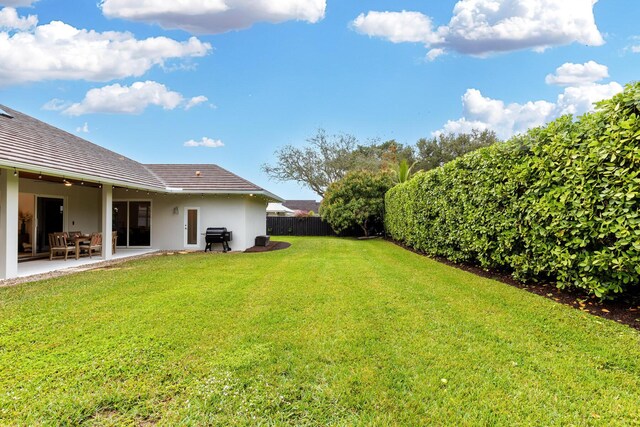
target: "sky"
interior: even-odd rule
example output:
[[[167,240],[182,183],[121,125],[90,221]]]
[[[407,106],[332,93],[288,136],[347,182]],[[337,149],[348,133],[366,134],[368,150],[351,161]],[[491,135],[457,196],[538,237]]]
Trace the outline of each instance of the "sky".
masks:
[[[406,145],[445,132],[464,132],[475,128],[495,130],[502,139],[566,114],[580,115],[592,109],[595,101],[613,96],[628,83],[638,79],[640,67],[640,0],[424,0],[420,1],[382,0],[119,0],[84,1],[56,0],[0,0],[0,103],[143,163],[215,163],[286,199],[319,199],[315,193],[295,183],[272,182],[261,170],[261,164],[276,162],[275,151],[286,145],[302,146],[321,128],[330,134],[349,133],[363,142],[393,139]]]

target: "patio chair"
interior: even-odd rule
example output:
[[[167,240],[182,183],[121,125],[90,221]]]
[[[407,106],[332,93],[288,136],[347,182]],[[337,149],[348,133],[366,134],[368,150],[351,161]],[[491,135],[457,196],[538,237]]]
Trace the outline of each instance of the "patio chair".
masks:
[[[76,249],[75,246],[69,246],[65,233],[51,233],[47,236],[49,237],[50,255],[50,260],[53,260],[55,256],[60,258],[63,256],[65,261],[68,259],[68,255],[70,252],[75,254]],[[64,254],[62,255],[56,256],[59,253]]]
[[[88,252],[90,258],[92,257],[92,253],[97,252],[102,253],[102,233],[92,233],[89,242],[84,242],[80,243],[80,250]]]

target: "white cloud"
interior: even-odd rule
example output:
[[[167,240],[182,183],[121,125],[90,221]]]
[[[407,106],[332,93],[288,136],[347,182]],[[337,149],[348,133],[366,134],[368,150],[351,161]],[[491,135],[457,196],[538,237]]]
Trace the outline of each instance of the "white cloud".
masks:
[[[186,141],[184,144],[185,147],[203,147],[214,148],[223,147],[224,143],[220,140],[215,140],[207,137],[203,137],[200,141],[193,140]]]
[[[632,44],[628,46],[625,50],[629,50],[634,53],[640,53],[640,44],[638,44],[640,41],[640,36],[634,36],[630,38],[632,40]]]
[[[553,114],[555,107],[553,103],[544,101],[528,102],[524,104],[513,103],[506,105],[503,101],[484,97],[478,89],[468,89],[462,98],[463,108],[463,118],[453,121],[448,121],[440,132],[452,132],[457,133],[468,132],[475,128],[480,130],[489,129],[494,130],[501,138],[506,138],[516,133],[525,132],[528,128],[543,125]]]
[[[49,101],[42,106],[42,109],[50,111],[61,111],[69,107],[70,103],[61,99],[55,98]]]
[[[523,104],[515,103],[507,104],[503,101],[483,96],[478,89],[468,89],[462,98],[463,110],[463,118],[448,121],[436,134],[451,132],[455,133],[468,132],[474,129],[482,130],[487,129],[494,130],[499,137],[506,139],[518,133],[522,133],[530,128],[542,125],[564,114],[580,115],[593,110],[595,102],[609,98],[623,90],[622,86],[615,82],[605,84],[597,84],[593,83],[565,88],[563,93],[558,96],[555,102],[550,102],[542,100],[528,102]]]
[[[352,27],[364,34],[371,36],[385,38],[394,43],[409,42],[420,42],[430,45],[444,40],[439,36],[433,27],[431,18],[418,12],[405,11],[399,12],[380,12],[372,11],[367,14],[360,14],[352,23]]]
[[[156,65],[163,66],[167,60],[205,56],[211,49],[210,44],[202,42],[194,37],[185,42],[181,42],[165,37],[154,37],[138,40],[131,33],[110,31],[101,33],[92,30],[78,29],[59,21],[54,21],[48,24],[38,26],[29,31],[21,31],[11,35],[7,32],[0,32],[0,86],[25,82],[49,80],[76,80],[105,81],[134,76],[140,76]]]
[[[209,99],[205,96],[197,96],[192,98],[188,101],[187,102],[185,106],[185,110],[189,110],[194,107],[198,105],[207,101]]]
[[[608,68],[607,66],[599,64],[593,61],[589,61],[583,64],[566,63],[556,69],[556,73],[547,75],[545,80],[547,84],[566,86],[575,86],[593,83],[603,79],[609,77]]]
[[[37,2],[39,0],[2,0],[0,3],[1,6],[16,7],[27,7],[32,5],[32,4]]]
[[[419,42],[431,49],[446,49],[478,56],[484,56],[494,53],[528,49],[541,51],[550,47],[569,44],[574,42],[595,46],[602,45],[604,41],[596,25],[592,7],[598,0],[459,0],[454,7],[453,15],[448,25],[434,28],[431,17],[418,12],[378,12],[372,11],[357,17],[352,23],[352,27],[360,33],[384,38],[394,42]]]
[[[446,50],[439,48],[430,49],[426,56],[427,61],[433,61],[438,57],[444,54]]]
[[[11,7],[6,7],[1,9],[0,10],[0,30],[28,30],[36,26],[38,22],[37,16],[33,15],[29,15],[26,17],[20,17],[15,9]]]
[[[64,114],[75,116],[96,113],[135,114],[140,114],[148,107],[152,105],[159,106],[166,110],[172,110],[184,105],[186,110],[198,104],[191,105],[195,100],[202,97],[195,97],[186,102],[182,94],[170,90],[162,84],[153,81],[135,82],[130,86],[123,86],[115,84],[89,90],[81,102],[73,104],[64,110]]]
[[[85,122],[83,126],[76,128],[76,132],[79,133],[88,133],[90,132],[87,121]]]
[[[614,95],[623,91],[623,86],[616,82],[612,82],[607,84],[591,84],[574,87],[567,87],[562,94],[559,95],[556,104],[555,116],[566,114],[580,115],[588,111],[593,110],[593,103],[609,98]]]
[[[205,34],[215,34],[249,27],[258,22],[280,23],[291,20],[306,21],[312,23],[318,22],[324,17],[326,6],[326,0],[177,0],[170,1],[164,0],[102,0],[100,6],[105,16],[112,18],[119,18],[158,24],[164,28],[181,29],[194,33]]]

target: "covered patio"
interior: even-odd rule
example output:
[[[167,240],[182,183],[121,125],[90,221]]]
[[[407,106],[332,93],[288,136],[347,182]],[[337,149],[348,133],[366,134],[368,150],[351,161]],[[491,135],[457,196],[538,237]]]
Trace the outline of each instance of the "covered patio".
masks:
[[[43,259],[21,262],[18,264],[17,277],[25,277],[63,271],[75,271],[90,268],[94,265],[100,263],[105,262],[105,258],[97,256],[92,258],[84,257],[77,260],[72,256],[66,261],[61,259],[55,260]],[[142,256],[156,252],[157,250],[148,248],[136,249],[118,249],[117,253],[113,254],[110,260],[122,260]]]
[[[63,266],[79,265],[113,259],[111,238],[102,239],[97,257],[76,260],[75,251],[68,261],[49,260],[50,242],[49,235],[75,229],[83,233],[100,233],[104,236],[112,236],[112,185],[57,176],[43,168],[42,173],[15,169],[0,168],[0,279],[8,279],[59,270]],[[35,260],[20,262],[24,260],[33,259]]]
[[[87,266],[94,263],[152,252],[157,249],[168,250],[204,250],[204,227],[223,226],[233,231],[235,250],[243,250],[253,245],[255,237],[266,233],[265,210],[268,202],[283,200],[264,189],[216,165],[206,164],[142,164],[0,104],[0,280],[10,279]],[[68,261],[49,261],[48,256],[61,253],[72,256]],[[101,256],[97,260],[75,257],[87,255],[88,245]],[[84,239],[83,252],[79,246],[78,234]]]

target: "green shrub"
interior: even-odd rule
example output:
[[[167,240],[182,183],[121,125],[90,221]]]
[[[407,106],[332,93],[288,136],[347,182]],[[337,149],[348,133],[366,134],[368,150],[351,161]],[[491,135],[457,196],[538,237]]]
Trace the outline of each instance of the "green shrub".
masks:
[[[577,287],[601,297],[609,298],[628,291],[640,281],[640,84],[627,85],[625,92],[599,104],[596,112],[584,115],[576,121],[567,116],[505,142],[475,151],[431,171],[418,174],[408,182],[395,186],[386,195],[385,227],[392,237],[418,250],[459,262],[475,263],[481,267],[511,271],[520,280],[555,280],[559,287]]]
[[[386,191],[391,187],[392,181],[389,174],[381,173],[375,173],[363,170],[350,172],[342,179],[329,185],[322,201],[320,210],[322,219],[329,223],[337,234],[354,226],[361,227],[365,236],[368,236],[372,225],[377,222],[381,223],[384,212],[384,199]]]

